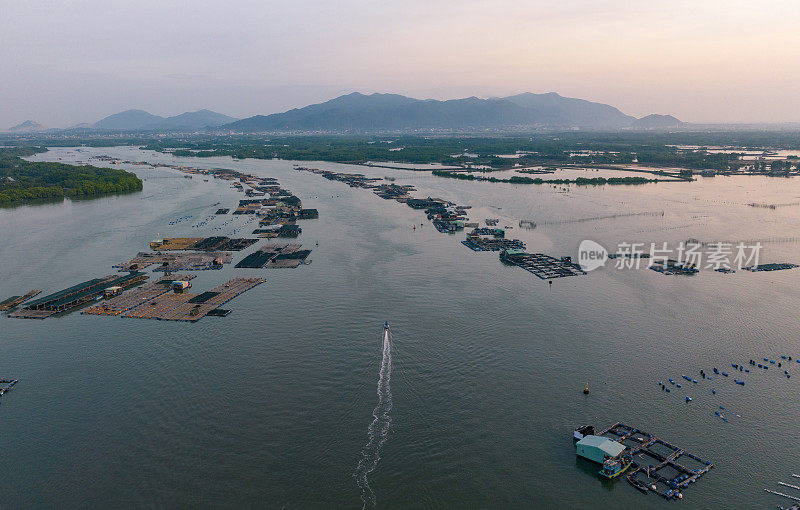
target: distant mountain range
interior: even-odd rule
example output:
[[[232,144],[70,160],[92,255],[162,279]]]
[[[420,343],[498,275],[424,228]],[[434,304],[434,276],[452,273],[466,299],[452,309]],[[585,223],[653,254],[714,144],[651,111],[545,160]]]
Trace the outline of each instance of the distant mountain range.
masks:
[[[667,129],[680,127],[683,123],[675,117],[670,115],[651,114],[636,120],[632,123],[632,127],[638,129]]]
[[[197,130],[216,127],[236,121],[235,118],[205,109],[192,112],[187,112],[171,117],[163,117],[151,114],[145,111],[132,109],[108,116],[92,125],[93,129],[110,130],[139,131],[158,131],[169,130],[174,131]]]
[[[37,122],[31,120],[27,120],[10,128],[6,131],[13,133],[29,133],[45,131],[47,129]]]
[[[627,115],[610,105],[574,98],[565,97],[553,92],[541,94],[526,93],[505,97],[483,99],[475,97],[448,100],[416,99],[396,94],[363,94],[354,92],[324,102],[269,115],[258,115],[239,120],[232,117],[205,109],[168,117],[154,115],[144,110],[132,109],[111,115],[91,124],[78,124],[66,129],[73,130],[192,132],[197,131],[234,132],[326,132],[351,133],[393,131],[506,131],[575,129],[602,130],[637,129],[671,129],[683,125],[681,121],[672,116],[652,114],[640,119]],[[26,121],[8,130],[12,132],[23,133],[45,131],[44,127],[32,121]]]
[[[636,119],[609,105],[561,96],[556,93],[535,94],[527,93],[507,97],[484,99],[473,97],[451,100],[420,100],[394,94],[376,94],[366,95],[355,92],[325,102],[266,116],[258,115],[221,126],[220,129],[237,132],[288,131],[323,131],[350,132],[424,130],[503,130],[541,128],[619,129],[635,127]]]

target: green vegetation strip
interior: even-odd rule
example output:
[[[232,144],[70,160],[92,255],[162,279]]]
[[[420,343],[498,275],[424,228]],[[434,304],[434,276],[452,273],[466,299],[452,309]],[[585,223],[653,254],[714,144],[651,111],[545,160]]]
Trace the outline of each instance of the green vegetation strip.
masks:
[[[641,184],[659,181],[656,179],[652,179],[636,176],[603,178],[605,177],[585,178],[581,177],[574,179],[551,179],[533,178],[522,176],[513,176],[507,179],[502,179],[491,177],[476,176],[470,173],[455,172],[435,170],[431,172],[436,176],[464,180],[477,180],[487,182],[521,184],[564,184],[587,185],[602,185],[604,184],[617,185]]]
[[[78,166],[52,162],[30,162],[21,158],[46,151],[46,149],[25,147],[0,149],[0,206],[9,206],[33,201],[59,199],[66,197],[88,197],[113,193],[121,193],[142,190],[142,181],[133,173],[118,169],[101,168],[88,165]]]

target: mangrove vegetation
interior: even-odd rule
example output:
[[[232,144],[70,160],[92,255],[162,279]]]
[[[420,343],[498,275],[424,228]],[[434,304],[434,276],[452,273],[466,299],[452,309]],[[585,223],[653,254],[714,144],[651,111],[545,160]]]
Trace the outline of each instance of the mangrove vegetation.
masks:
[[[89,197],[115,193],[123,193],[142,190],[142,182],[135,174],[119,169],[101,168],[89,165],[77,166],[53,162],[36,162],[28,161],[22,158],[47,150],[42,148],[22,147],[18,148],[0,148],[0,207],[44,200],[57,200],[66,197]]]

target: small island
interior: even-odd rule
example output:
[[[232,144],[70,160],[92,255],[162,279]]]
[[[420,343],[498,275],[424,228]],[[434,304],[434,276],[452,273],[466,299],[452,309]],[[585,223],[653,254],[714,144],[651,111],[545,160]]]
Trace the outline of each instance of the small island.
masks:
[[[43,200],[59,200],[65,197],[91,197],[109,194],[124,193],[141,190],[143,185],[141,180],[133,173],[118,169],[101,168],[89,165],[77,166],[52,162],[34,162],[28,161],[22,158],[47,151],[43,148],[31,147],[0,149],[0,208]]]

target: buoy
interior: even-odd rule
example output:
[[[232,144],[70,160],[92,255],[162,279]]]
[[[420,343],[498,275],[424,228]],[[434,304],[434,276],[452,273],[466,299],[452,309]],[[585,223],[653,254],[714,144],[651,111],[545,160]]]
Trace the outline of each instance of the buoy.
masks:
[[[589,385],[587,380],[587,382],[584,390],[584,394],[589,394]]]

